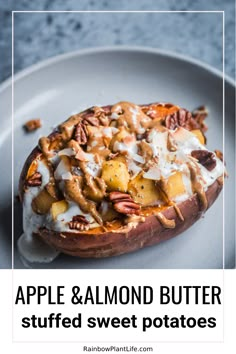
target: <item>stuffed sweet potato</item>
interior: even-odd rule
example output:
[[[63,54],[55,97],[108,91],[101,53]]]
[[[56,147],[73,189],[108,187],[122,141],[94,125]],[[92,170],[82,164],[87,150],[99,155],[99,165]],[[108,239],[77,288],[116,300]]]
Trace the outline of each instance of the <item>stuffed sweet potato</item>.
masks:
[[[73,116],[63,123],[49,136],[40,138],[38,145],[27,159],[20,177],[19,190],[24,212],[24,232],[30,237],[39,237],[61,252],[75,256],[86,257],[106,257],[130,252],[146,246],[152,245],[175,236],[187,229],[212,205],[222,188],[224,172],[224,167],[220,151],[212,152],[205,147],[206,139],[204,134],[206,127],[204,120],[207,114],[203,106],[192,113],[176,105],[160,103],[139,106],[129,102],[120,102],[112,106],[94,107]]]

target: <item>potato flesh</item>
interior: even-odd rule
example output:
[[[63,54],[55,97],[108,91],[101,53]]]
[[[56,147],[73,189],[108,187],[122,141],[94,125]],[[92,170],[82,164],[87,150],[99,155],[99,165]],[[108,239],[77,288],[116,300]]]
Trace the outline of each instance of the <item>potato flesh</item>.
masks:
[[[107,185],[108,191],[117,191],[126,192],[128,187],[129,177],[129,175],[128,170],[126,166],[123,162],[115,160],[109,160],[111,161],[107,161],[103,164],[102,171],[102,177]]]
[[[139,203],[144,206],[157,204],[158,200],[160,200],[160,196],[158,190],[158,188],[153,180],[143,178],[141,175],[139,175],[130,181],[128,187],[128,191],[133,198],[135,202]]]
[[[51,213],[54,220],[56,220],[58,215],[59,215],[66,212],[68,209],[68,202],[66,200],[62,200],[60,201],[59,201],[52,203],[51,209]]]

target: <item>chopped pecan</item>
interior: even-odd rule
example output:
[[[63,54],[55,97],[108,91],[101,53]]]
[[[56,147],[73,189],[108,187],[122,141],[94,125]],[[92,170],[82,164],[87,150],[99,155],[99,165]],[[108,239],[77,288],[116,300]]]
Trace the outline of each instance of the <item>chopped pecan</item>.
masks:
[[[99,125],[108,126],[110,122],[110,121],[107,115],[110,113],[110,106],[102,107],[93,106],[90,110],[85,112],[83,115],[83,120],[84,124],[98,127]]]
[[[87,133],[85,125],[82,123],[78,123],[75,128],[75,130],[74,137],[77,142],[81,145],[85,145],[87,142]]]
[[[24,125],[25,130],[28,132],[34,131],[41,127],[41,120],[39,119],[33,119],[28,121],[24,124]]]
[[[197,123],[202,131],[202,132],[206,132],[207,131],[207,127],[204,120],[208,116],[208,112],[205,106],[200,106],[192,112],[192,116],[193,118]]]
[[[191,156],[198,160],[200,164],[204,166],[208,171],[212,171],[215,167],[216,165],[216,161],[213,153],[206,150],[194,150],[191,152]]]
[[[99,117],[100,124],[103,126],[109,126],[110,120],[105,114],[101,114]]]
[[[109,111],[108,110],[104,110],[104,109],[105,108],[101,107],[94,106],[93,109],[95,115],[99,120],[100,125],[107,126],[109,125],[110,121],[107,115],[108,113],[109,115]]]
[[[84,231],[89,229],[89,223],[87,219],[82,215],[75,215],[77,216],[73,216],[72,221],[68,222],[70,230],[71,229],[75,229],[80,231]]]
[[[92,113],[88,114],[88,115],[84,117],[83,122],[86,125],[97,126],[97,127],[99,126],[99,122],[98,117],[97,119],[94,115],[94,113]]]
[[[102,107],[105,114],[108,115],[111,113],[111,107],[113,106],[109,105],[106,105],[108,106],[104,106]]]
[[[199,126],[198,122],[194,120],[191,113],[185,109],[181,108],[176,112],[170,115],[166,116],[165,121],[165,126],[169,129],[173,130],[180,126],[188,130],[198,129],[200,127]]]
[[[42,184],[42,177],[40,173],[38,172],[36,172],[26,180],[26,185],[30,187],[34,187],[39,186]]]
[[[134,202],[130,195],[125,193],[117,192],[112,192],[109,194],[109,198],[110,200],[113,204],[114,209],[118,212],[124,214],[129,215],[133,214],[138,215],[140,214],[140,205]]]

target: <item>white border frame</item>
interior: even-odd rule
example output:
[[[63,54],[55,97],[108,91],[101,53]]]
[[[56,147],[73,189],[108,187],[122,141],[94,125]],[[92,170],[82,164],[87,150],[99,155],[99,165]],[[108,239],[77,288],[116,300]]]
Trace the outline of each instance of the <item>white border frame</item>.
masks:
[[[13,184],[14,178],[14,81],[14,16],[15,13],[222,13],[222,45],[223,49],[222,58],[222,74],[221,76],[220,71],[213,68],[209,65],[201,62],[195,59],[190,58],[192,62],[209,70],[222,77],[223,91],[223,146],[223,162],[224,164],[225,148],[225,11],[219,10],[214,11],[212,10],[195,10],[177,10],[173,11],[151,10],[117,10],[119,11],[111,10],[106,10],[102,11],[98,10],[55,10],[33,10],[27,11],[17,10],[12,12],[12,78],[10,78],[12,89],[12,307],[12,325],[13,323],[13,307],[14,301],[13,292],[14,276],[13,278],[14,268],[14,188]],[[223,290],[222,295],[223,317],[223,334],[222,332],[223,340],[221,341],[173,341],[169,342],[165,341],[158,341],[146,342],[144,341],[134,343],[156,343],[198,343],[224,343],[225,334],[224,330],[225,326],[225,320],[224,301],[225,301],[224,288],[225,252],[225,228],[224,224],[225,220],[225,212],[224,208],[225,204],[225,189],[223,184],[223,206],[222,204],[223,237],[222,244],[223,254],[222,262],[223,266]],[[53,342],[49,341],[39,342],[32,342],[28,341],[19,342],[13,340],[13,324],[12,326],[12,343],[79,343],[81,344],[85,342],[77,341],[70,342],[68,341]],[[24,70],[22,73],[17,75],[17,79],[20,79],[20,77],[28,74],[38,66],[40,66],[40,63],[32,66],[32,68]],[[133,343],[135,342],[112,342],[103,341],[99,342],[87,342],[85,343]],[[49,62],[55,60],[63,55],[61,55],[54,58],[49,58],[43,62]],[[227,81],[232,84],[235,85],[234,81],[230,78],[227,77]],[[184,57],[186,61],[188,57],[181,55],[176,55],[180,59]],[[8,80],[4,83],[8,85]],[[96,50],[94,47],[91,51]],[[80,50],[81,53],[84,50]],[[223,183],[224,181],[224,175],[223,177]]]

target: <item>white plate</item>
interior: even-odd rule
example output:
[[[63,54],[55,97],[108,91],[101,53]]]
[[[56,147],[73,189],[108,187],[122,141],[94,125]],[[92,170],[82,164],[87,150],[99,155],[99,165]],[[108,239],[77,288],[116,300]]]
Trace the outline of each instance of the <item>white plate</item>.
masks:
[[[223,108],[223,82],[220,72],[198,62],[181,56],[147,48],[122,48],[116,47],[85,50],[56,57],[34,66],[15,76],[14,95],[14,192],[16,196],[19,175],[25,159],[37,142],[40,135],[47,135],[53,127],[67,118],[70,114],[93,105],[104,105],[127,99],[136,103],[148,103],[156,101],[166,101],[176,103],[191,110],[202,103],[209,108],[210,114],[207,120],[209,127],[207,135],[209,148],[222,150]],[[232,80],[227,78],[225,85],[226,112],[225,117],[225,156],[230,177],[226,180],[225,191],[225,236],[223,240],[223,199],[222,194],[205,216],[192,227],[181,235],[164,243],[129,254],[107,259],[80,259],[62,255],[49,265],[35,264],[34,268],[223,268],[223,241],[225,250],[225,267],[234,267],[234,169],[234,88]],[[1,150],[0,162],[1,170],[0,198],[1,218],[0,240],[1,244],[0,267],[5,268],[11,267],[11,86],[9,81],[1,86],[1,130],[0,134]],[[22,127],[26,120],[39,117],[43,120],[43,128],[31,134],[25,134]],[[15,240],[22,234],[21,207],[16,202],[15,209]],[[24,268],[15,248],[15,268]]]

